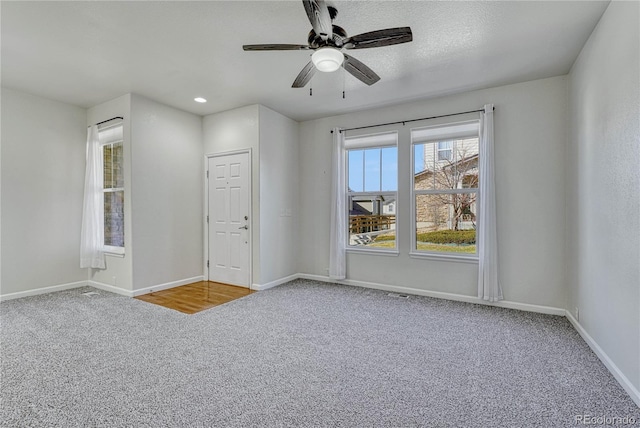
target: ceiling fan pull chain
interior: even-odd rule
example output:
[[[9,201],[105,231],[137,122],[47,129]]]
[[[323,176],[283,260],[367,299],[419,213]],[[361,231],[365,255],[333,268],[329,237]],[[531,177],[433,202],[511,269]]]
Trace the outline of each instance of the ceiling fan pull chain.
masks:
[[[346,78],[344,66],[342,69],[343,81],[343,85],[342,98],[345,99],[345,82]]]

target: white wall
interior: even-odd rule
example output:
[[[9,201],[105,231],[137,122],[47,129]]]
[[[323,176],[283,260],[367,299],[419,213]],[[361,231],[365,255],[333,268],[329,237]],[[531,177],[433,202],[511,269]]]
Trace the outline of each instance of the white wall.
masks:
[[[499,251],[501,259],[500,278],[506,300],[517,302],[562,308],[565,302],[564,241],[564,176],[566,133],[567,87],[566,77],[557,77],[456,95],[304,122],[300,126],[300,235],[306,238],[300,242],[299,268],[302,273],[327,276],[329,249],[329,208],[331,174],[331,128],[336,127],[354,127],[480,109],[486,102],[495,104],[495,137]],[[399,166],[400,178],[398,225],[399,229],[400,255],[396,257],[348,253],[347,277],[352,280],[387,284],[415,289],[477,296],[477,264],[461,263],[415,259],[409,257],[409,196],[407,190],[410,173],[409,161],[401,153],[408,153],[407,126],[400,128]]]
[[[639,2],[614,2],[609,6],[583,49],[570,74],[570,119],[571,131],[568,148],[567,189],[567,247],[569,295],[567,309],[576,317],[575,308],[579,308],[579,323],[635,387],[640,390],[640,98],[640,69],[639,62],[640,42]]]
[[[80,228],[82,212],[85,160],[86,126],[86,110],[81,108],[8,89],[2,87],[2,147],[1,182],[2,272],[0,294],[4,295],[87,280],[86,270],[79,267]]]
[[[298,251],[298,213],[299,197],[298,138],[298,123],[264,106],[259,106],[260,186],[260,284],[266,284],[298,273],[297,257]]]
[[[95,282],[130,292],[133,288],[133,254],[132,223],[132,191],[131,134],[131,95],[127,94],[88,109],[86,125],[92,125],[116,117],[123,117],[124,136],[123,140],[125,193],[124,198],[124,227],[125,249],[124,257],[108,255],[106,257],[106,269],[102,270],[96,269],[90,269],[90,279]]]
[[[131,124],[133,259],[133,291],[175,282],[187,283],[202,279],[203,218],[202,117],[173,108],[134,94],[131,98]]]
[[[251,149],[252,153],[251,159],[252,189],[252,218],[250,222],[252,241],[252,282],[260,283],[260,210],[259,206],[260,198],[260,159],[259,142],[260,138],[259,127],[259,105],[252,105],[203,117],[203,147],[205,155],[223,153],[238,150]]]

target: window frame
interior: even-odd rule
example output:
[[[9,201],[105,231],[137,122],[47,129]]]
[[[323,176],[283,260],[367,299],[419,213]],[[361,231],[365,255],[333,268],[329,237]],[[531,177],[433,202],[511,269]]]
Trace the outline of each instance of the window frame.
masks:
[[[400,172],[399,169],[399,142],[398,133],[396,130],[383,132],[345,137],[344,154],[345,187],[344,191],[346,215],[347,241],[345,248],[345,252],[379,255],[388,255],[395,256],[399,255],[398,224],[398,212],[399,206],[398,201]],[[374,199],[374,198],[380,196],[384,197],[389,196],[393,197],[395,209],[395,244],[394,248],[382,248],[362,246],[350,245],[350,224],[351,198],[356,197],[362,197]],[[363,165],[363,191],[350,191],[349,186],[349,152],[354,151],[372,149],[383,149],[386,148],[396,148],[396,182],[395,191],[381,190],[379,191],[365,191],[365,170]],[[374,140],[379,137],[383,141],[393,136],[395,143],[385,142],[379,144],[361,145],[357,144],[353,147],[349,147],[348,141],[359,139],[370,139]],[[382,189],[382,150],[380,156],[380,188]],[[366,157],[363,153],[363,163]]]
[[[451,142],[452,159],[456,146],[454,142],[471,138],[478,138],[478,146],[480,143],[479,120],[469,120],[469,121],[445,123],[429,126],[422,126],[410,129],[409,135],[410,157],[410,192],[410,226],[411,244],[408,255],[412,258],[455,261],[470,263],[478,263],[477,247],[475,254],[465,254],[418,250],[416,233],[417,227],[417,205],[416,200],[418,195],[457,194],[476,194],[476,203],[478,205],[480,196],[479,183],[483,177],[478,164],[478,187],[474,188],[439,189],[415,189],[415,149],[417,145],[436,143],[436,157],[435,162],[441,162],[438,160],[439,150],[438,143],[447,141]],[[458,124],[466,125],[477,122],[479,128],[472,133],[455,133],[438,135],[432,139],[414,141],[413,135],[414,131],[452,127]],[[479,213],[476,213],[476,238],[480,226]]]
[[[122,167],[124,172],[124,137],[112,140],[105,142],[100,142],[99,146],[100,148],[101,170],[104,171],[104,148],[110,145],[113,152],[113,145],[122,144],[123,150],[123,163]],[[102,245],[103,252],[110,255],[121,256],[123,257],[125,253],[124,241],[122,246],[105,245],[103,240],[103,247]],[[123,187],[118,187],[106,188],[103,183],[102,189],[103,201],[105,193],[114,193],[119,191],[123,192],[123,206],[125,201],[125,179],[123,176]],[[121,120],[121,122],[109,125],[98,129],[98,136],[102,132],[118,127],[120,127],[124,130],[124,124]],[[103,211],[102,215],[103,221],[103,228],[104,226],[104,216],[107,215],[103,205]],[[125,221],[123,217],[122,223],[123,231],[125,226]]]

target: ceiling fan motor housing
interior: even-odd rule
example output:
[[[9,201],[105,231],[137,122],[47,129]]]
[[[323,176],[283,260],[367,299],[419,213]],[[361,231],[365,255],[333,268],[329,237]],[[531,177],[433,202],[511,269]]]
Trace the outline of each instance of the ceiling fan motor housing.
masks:
[[[339,48],[343,46],[343,41],[347,38],[347,34],[345,30],[341,27],[333,24],[333,35],[331,39],[324,40],[319,36],[316,33],[312,28],[310,31],[308,37],[308,42],[309,46],[315,49],[326,46],[330,46]]]

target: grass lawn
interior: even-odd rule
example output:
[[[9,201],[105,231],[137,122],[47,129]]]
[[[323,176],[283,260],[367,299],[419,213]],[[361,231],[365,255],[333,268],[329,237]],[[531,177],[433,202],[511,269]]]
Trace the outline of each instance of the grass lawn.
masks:
[[[448,230],[442,230],[433,232],[421,232],[417,234],[417,249],[420,251],[426,251],[442,253],[451,253],[476,254],[476,246],[475,242],[476,234],[476,230],[464,230],[460,231]],[[393,234],[386,234],[377,236],[373,242],[364,247],[385,248],[395,248],[395,233]]]
[[[476,245],[466,245],[462,246],[448,245],[437,244],[421,242],[418,242],[417,245],[419,251],[448,252],[454,253],[475,254],[476,252]],[[365,247],[386,248],[395,248],[395,241],[389,241],[385,241],[375,242],[365,246]]]
[[[472,254],[476,254],[476,245],[469,245],[459,246],[436,244],[430,243],[418,242],[417,244],[418,250],[423,251],[446,252]]]

